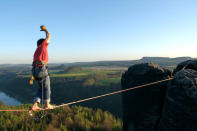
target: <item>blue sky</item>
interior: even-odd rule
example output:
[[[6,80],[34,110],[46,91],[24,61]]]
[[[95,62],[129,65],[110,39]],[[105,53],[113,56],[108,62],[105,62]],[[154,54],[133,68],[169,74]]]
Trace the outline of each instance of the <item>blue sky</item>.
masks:
[[[138,59],[144,56],[153,56],[174,57],[187,56],[196,57],[197,41],[197,0],[55,0],[15,0],[0,0],[0,64],[5,63],[31,63],[36,46],[36,42],[40,37],[45,37],[44,33],[39,31],[42,24],[46,25],[52,36],[50,44],[48,48],[49,54],[49,62],[65,62],[88,61],[111,60],[127,60]]]

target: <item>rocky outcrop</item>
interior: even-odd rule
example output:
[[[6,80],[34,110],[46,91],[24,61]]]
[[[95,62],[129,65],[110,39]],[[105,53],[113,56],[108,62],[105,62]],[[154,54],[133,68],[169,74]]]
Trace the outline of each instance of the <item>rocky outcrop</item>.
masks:
[[[136,131],[141,131],[146,129],[148,131],[154,131],[161,115],[162,103],[165,93],[166,86],[166,82],[165,82],[151,86],[146,87],[123,93],[123,112],[124,130],[132,130],[133,127]],[[169,78],[171,76],[171,72],[151,63],[146,63],[144,64],[139,64],[132,66],[123,74],[121,84],[122,82],[122,89],[125,89],[157,81]]]
[[[197,69],[197,60],[191,60],[180,63],[174,71],[173,75],[174,79],[170,81],[166,82],[133,90],[122,94],[123,98],[123,127],[124,131],[197,131]],[[123,74],[122,79],[122,89],[130,88],[136,86],[161,80],[168,78],[172,76],[170,71],[162,68],[156,65],[149,63],[144,64],[139,64],[132,66]]]
[[[179,64],[178,65],[174,71],[174,74],[179,71],[183,69],[192,69],[197,71],[197,60],[190,60],[182,62]]]
[[[182,70],[178,71],[175,75],[175,79],[169,82],[169,87],[168,85],[167,93],[165,99],[162,116],[161,115],[161,120],[159,124],[159,131],[197,131],[197,78],[197,73],[195,70],[189,69],[185,69],[187,70]]]

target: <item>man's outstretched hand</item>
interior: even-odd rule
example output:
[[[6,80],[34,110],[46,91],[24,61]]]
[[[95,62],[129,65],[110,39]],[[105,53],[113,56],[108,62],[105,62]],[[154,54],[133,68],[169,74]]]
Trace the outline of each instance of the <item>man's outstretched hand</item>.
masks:
[[[39,31],[44,31],[46,34],[46,40],[48,44],[50,40],[50,34],[47,29],[46,26],[42,25],[40,26],[41,30]]]
[[[46,26],[42,25],[40,26],[41,30],[39,31],[47,31],[47,30]]]

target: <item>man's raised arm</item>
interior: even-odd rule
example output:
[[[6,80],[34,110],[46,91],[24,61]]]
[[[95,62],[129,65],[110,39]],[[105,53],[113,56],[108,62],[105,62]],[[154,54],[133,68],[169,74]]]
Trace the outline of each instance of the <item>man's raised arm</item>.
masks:
[[[46,27],[43,25],[41,27],[40,25],[41,31],[45,31],[46,35],[46,40],[48,44],[50,42],[50,38],[51,38],[50,34]]]

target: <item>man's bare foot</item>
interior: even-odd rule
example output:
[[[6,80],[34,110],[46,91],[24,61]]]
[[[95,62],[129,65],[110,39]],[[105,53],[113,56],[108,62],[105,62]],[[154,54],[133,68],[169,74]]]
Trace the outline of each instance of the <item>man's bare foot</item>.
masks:
[[[33,111],[37,111],[44,110],[38,106],[38,103],[34,103],[34,104],[31,109]]]
[[[56,106],[49,104],[47,104],[45,108],[46,109],[50,109],[48,110],[56,108]]]

